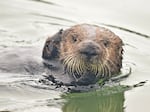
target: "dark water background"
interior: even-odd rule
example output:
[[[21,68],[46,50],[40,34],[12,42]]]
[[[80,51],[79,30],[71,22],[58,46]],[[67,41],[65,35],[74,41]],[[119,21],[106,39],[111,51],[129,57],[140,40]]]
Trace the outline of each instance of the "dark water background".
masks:
[[[125,50],[123,63],[131,67],[132,69],[132,74],[125,80],[120,83],[123,85],[131,85],[136,84],[142,81],[148,81],[144,86],[125,91],[120,88],[115,88],[107,89],[101,92],[96,92],[81,94],[73,94],[65,98],[61,98],[62,93],[61,92],[49,89],[49,87],[45,85],[41,85],[35,82],[39,79],[40,75],[32,76],[31,75],[6,73],[0,72],[0,111],[23,112],[150,112],[150,82],[149,84],[150,76],[150,51],[149,53],[150,45],[150,15],[149,0],[142,0],[144,1],[136,0],[128,0],[124,1],[118,0],[73,0],[5,0],[0,0],[0,49],[3,50],[7,48],[27,46],[34,47],[38,47],[40,52],[48,35],[52,35],[62,28],[64,29],[76,24],[83,23],[89,23],[107,27],[121,37],[125,44],[124,48]]]

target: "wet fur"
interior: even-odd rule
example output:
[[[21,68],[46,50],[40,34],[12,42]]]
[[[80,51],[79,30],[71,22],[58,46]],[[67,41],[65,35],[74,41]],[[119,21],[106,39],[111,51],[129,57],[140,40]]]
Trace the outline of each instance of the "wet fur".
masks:
[[[68,73],[71,78],[74,79],[73,82],[83,85],[86,84],[93,83],[97,82],[100,78],[108,78],[113,76],[119,74],[120,70],[122,66],[123,43],[121,39],[119,37],[109,30],[105,28],[97,26],[86,24],[79,24],[81,25],[76,25],[70,28],[65,30],[61,30],[53,36],[48,38],[45,43],[43,50],[43,54],[42,56],[44,60],[56,60],[61,61],[64,67],[64,72]],[[77,52],[82,48],[82,44],[80,45],[83,41],[88,41],[86,40],[91,40],[98,44],[101,49],[102,55],[96,59],[92,63],[85,63],[84,57],[80,56],[81,55]],[[88,64],[92,69],[92,64],[93,63],[97,62],[98,60],[98,64],[94,64],[96,67],[93,68],[93,72],[90,68],[89,72],[86,68]],[[77,65],[79,63],[84,63],[82,67],[81,64]],[[74,73],[77,72],[79,73]],[[95,73],[98,72],[97,74]]]

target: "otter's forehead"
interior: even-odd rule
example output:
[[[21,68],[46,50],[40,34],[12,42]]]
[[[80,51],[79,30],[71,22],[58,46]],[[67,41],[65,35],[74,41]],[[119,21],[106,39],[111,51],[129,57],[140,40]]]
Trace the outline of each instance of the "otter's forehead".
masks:
[[[64,36],[66,40],[67,38],[71,39],[72,37],[75,38],[73,37],[77,38],[76,37],[80,39],[78,40],[92,40],[96,41],[105,40],[110,41],[116,43],[118,42],[119,44],[119,42],[122,43],[120,38],[111,31],[109,29],[102,27],[94,25],[86,24],[81,24],[73,26],[70,28],[65,30],[63,34],[63,38]]]
[[[108,37],[109,38],[108,36],[110,35],[110,31],[109,33],[108,30],[102,27],[101,27],[94,25],[85,24],[81,24],[79,25],[73,26],[72,28],[76,34],[80,36],[81,38],[92,39],[97,39],[95,38],[103,39],[103,37],[106,38]]]
[[[86,38],[87,38],[91,39],[96,37],[98,35],[96,33],[97,27],[90,25],[85,24],[80,26],[86,33]]]

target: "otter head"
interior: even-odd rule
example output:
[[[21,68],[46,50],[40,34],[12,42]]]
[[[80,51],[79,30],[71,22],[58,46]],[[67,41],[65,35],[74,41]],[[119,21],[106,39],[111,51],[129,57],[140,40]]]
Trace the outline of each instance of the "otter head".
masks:
[[[80,24],[82,25],[77,25],[70,28],[64,31],[61,35],[61,40],[59,44],[59,48],[57,47],[60,61],[63,63],[64,69],[68,74],[74,77],[75,81],[78,81],[86,82],[82,80],[88,80],[88,78],[91,79],[90,75],[91,77],[92,75],[92,81],[90,82],[96,81],[101,78],[108,77],[110,77],[114,75],[119,73],[122,66],[122,51],[123,51],[122,47],[123,43],[122,43],[121,39],[112,32],[110,30],[106,29],[105,28],[87,24]]]

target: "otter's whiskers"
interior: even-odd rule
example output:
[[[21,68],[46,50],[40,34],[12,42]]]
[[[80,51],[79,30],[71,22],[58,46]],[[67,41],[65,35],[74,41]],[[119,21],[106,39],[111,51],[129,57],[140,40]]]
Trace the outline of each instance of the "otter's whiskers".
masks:
[[[87,73],[89,71],[97,77],[107,77],[111,75],[109,65],[108,67],[107,63],[103,63],[99,60],[95,61],[92,63],[92,62],[85,61],[83,57],[78,55],[68,55],[70,56],[65,56],[63,60],[63,64],[65,68],[65,71],[71,75],[76,79],[78,79],[83,75],[87,75],[84,73]],[[93,63],[95,62],[97,63]]]

